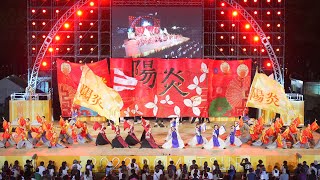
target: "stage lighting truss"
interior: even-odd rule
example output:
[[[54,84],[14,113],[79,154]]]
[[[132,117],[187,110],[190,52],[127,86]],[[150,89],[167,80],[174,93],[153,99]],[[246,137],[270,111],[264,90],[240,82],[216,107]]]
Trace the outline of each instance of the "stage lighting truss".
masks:
[[[272,0],[268,2],[264,0],[220,0],[216,1],[204,0],[195,0],[191,1],[179,0],[164,1],[142,0],[113,0],[109,1],[99,0],[49,0],[45,1],[39,0],[28,0],[28,54],[29,78],[27,91],[34,91],[42,80],[49,81],[49,87],[52,87],[52,73],[55,67],[54,63],[57,58],[61,58],[72,62],[87,63],[111,57],[111,17],[112,7],[127,7],[133,6],[152,7],[156,6],[169,7],[190,7],[195,6],[203,8],[203,44],[204,48],[203,52],[204,58],[232,60],[235,59],[246,59],[251,58],[254,62],[253,67],[258,67],[259,70],[267,72],[268,68],[263,67],[263,61],[269,59],[272,63],[274,76],[277,81],[283,84],[285,38],[284,33],[284,2]],[[41,72],[41,62],[45,58],[49,65],[49,72]]]

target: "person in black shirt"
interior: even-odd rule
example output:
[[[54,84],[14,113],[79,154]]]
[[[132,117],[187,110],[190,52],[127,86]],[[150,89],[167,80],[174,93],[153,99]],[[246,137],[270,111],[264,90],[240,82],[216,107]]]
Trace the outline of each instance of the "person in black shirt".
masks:
[[[129,180],[133,179],[131,180],[135,179],[138,180],[139,178],[140,177],[136,174],[135,169],[131,169],[131,175],[129,176]]]
[[[33,175],[33,167],[31,163],[33,162],[29,160],[26,160],[26,164],[24,166],[24,178],[27,179],[31,179],[32,173]]]
[[[160,169],[164,172],[164,166],[162,164],[161,160],[159,160],[157,166],[156,164],[155,168],[159,168]]]
[[[190,165],[190,172],[194,169],[198,169],[198,165],[196,164],[196,160],[192,160],[192,165]]]
[[[246,175],[249,171],[250,168],[252,168],[251,164],[248,159],[249,158],[243,158],[240,164],[242,167],[243,165],[244,171],[244,175],[242,176],[246,177]]]
[[[176,166],[175,166],[173,161],[170,161],[170,164],[167,168],[168,175],[171,171],[172,174],[176,174],[177,169]]]

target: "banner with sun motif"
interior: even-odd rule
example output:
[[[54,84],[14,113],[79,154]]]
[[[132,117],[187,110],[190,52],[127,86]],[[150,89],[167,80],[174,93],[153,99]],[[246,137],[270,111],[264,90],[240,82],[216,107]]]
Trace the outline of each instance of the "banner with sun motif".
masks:
[[[64,117],[71,117],[72,113],[73,99],[80,81],[81,75],[81,69],[84,64],[73,63],[59,59],[57,59],[57,74],[58,88],[59,96],[61,111],[61,115]],[[95,74],[103,78],[103,80],[110,88],[112,85],[110,79],[110,74],[108,69],[108,65],[106,60],[102,60],[97,62],[88,64],[89,68],[92,69]],[[97,115],[97,113],[87,108],[78,106],[77,105],[73,108],[78,109],[79,116],[83,115],[84,116],[93,116]]]
[[[291,119],[289,120],[296,118],[298,114],[294,109],[293,105],[292,104],[287,97],[284,90],[283,86],[273,79],[262,73],[256,73],[253,80],[248,98],[247,105],[248,107],[252,107],[270,111],[281,114],[281,116],[285,116],[286,118],[287,119]]]
[[[251,79],[251,60],[238,60],[226,61],[218,60],[214,60],[209,62],[209,89],[208,93],[209,117],[233,117],[241,115],[244,111],[250,87]]]

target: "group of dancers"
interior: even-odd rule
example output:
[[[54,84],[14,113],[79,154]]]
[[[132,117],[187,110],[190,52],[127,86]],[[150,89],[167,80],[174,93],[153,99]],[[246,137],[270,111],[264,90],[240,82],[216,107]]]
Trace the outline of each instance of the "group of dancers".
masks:
[[[120,126],[111,121],[104,123],[94,122],[93,129],[99,132],[95,141],[95,146],[111,144],[111,148],[130,148],[140,143],[140,148],[162,148],[166,149],[177,148],[184,148],[188,146],[194,147],[199,146],[203,149],[210,149],[217,148],[224,149],[231,146],[240,147],[243,143],[247,143],[253,146],[261,146],[267,149],[284,148],[288,148],[289,141],[291,143],[290,148],[320,148],[320,140],[316,144],[313,138],[313,134],[319,127],[316,121],[302,129],[297,128],[300,123],[299,118],[294,119],[289,126],[285,126],[281,118],[277,118],[272,122],[271,126],[265,126],[262,118],[252,120],[248,120],[244,117],[240,116],[238,120],[231,125],[229,135],[223,136],[226,132],[225,125],[220,126],[216,124],[213,126],[212,135],[209,140],[202,135],[207,129],[207,124],[201,121],[196,124],[195,129],[195,135],[185,144],[179,133],[180,118],[173,118],[170,122],[170,127],[167,136],[163,145],[158,145],[155,140],[152,134],[152,129],[149,120],[142,119],[141,124],[143,128],[143,132],[139,140],[135,134],[134,129],[135,122],[128,120],[124,121],[123,125],[124,131],[128,130],[128,135],[123,139],[120,133]],[[3,123],[4,133],[2,133],[2,141],[0,141],[0,148],[6,148],[10,146],[14,146],[18,149],[25,148],[29,149],[38,147],[42,144],[50,148],[66,148],[70,145],[76,142],[81,144],[93,142],[93,137],[89,134],[87,122],[64,120],[61,116],[59,121],[60,131],[58,135],[52,122],[46,121],[45,117],[36,116],[36,118],[40,126],[31,126],[29,118],[19,118],[18,125],[13,134],[13,127],[5,119]],[[105,132],[108,126],[114,131],[115,136],[110,142]],[[17,143],[15,139],[19,139]]]

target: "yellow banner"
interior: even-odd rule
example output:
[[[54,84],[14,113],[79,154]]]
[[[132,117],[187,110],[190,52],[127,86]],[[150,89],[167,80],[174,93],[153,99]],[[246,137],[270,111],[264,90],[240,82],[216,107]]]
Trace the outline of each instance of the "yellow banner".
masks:
[[[123,102],[118,92],[108,87],[105,84],[102,78],[94,74],[92,70],[86,65],[82,68],[82,74],[78,88],[76,93],[74,99],[73,103],[90,109],[97,112],[98,114],[107,118],[108,119],[113,120],[117,124],[119,123],[120,111],[123,105]]]
[[[296,113],[295,112],[292,104],[287,97],[285,93],[284,89],[281,84],[278,83],[278,82],[264,74],[260,73],[256,73],[253,81],[251,86],[247,102],[247,107],[259,108],[260,109],[272,111],[280,114],[283,116],[288,117],[286,118],[291,120],[291,119],[296,117]]]

